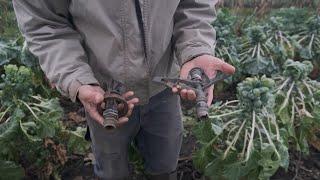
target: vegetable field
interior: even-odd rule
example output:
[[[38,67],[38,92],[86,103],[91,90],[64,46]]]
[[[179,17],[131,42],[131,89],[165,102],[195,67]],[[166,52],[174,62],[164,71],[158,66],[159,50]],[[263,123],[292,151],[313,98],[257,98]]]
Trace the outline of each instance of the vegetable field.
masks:
[[[216,56],[237,67],[236,74],[215,86],[215,96],[208,121],[197,122],[192,109],[184,109],[184,141],[178,167],[178,175],[181,180],[204,179],[232,180],[249,179],[320,179],[320,15],[317,8],[319,4],[318,0],[295,1],[258,1],[250,0],[234,1],[220,1],[216,19],[212,24],[217,31]],[[92,165],[94,161],[89,144],[84,138],[86,127],[83,109],[80,104],[74,104],[62,97],[47,81],[40,68],[36,58],[30,52],[16,26],[14,14],[10,2],[0,0],[0,161],[0,179],[93,179]],[[143,162],[133,144],[129,150],[134,179],[143,179]]]

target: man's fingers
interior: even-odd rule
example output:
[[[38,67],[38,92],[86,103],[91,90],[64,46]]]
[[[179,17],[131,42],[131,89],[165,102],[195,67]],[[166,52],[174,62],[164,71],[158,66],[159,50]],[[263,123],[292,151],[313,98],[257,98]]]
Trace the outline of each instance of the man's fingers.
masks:
[[[207,90],[208,98],[207,96],[208,100],[207,103],[209,107],[211,106],[213,99],[213,94],[214,86],[210,86]]]
[[[100,104],[104,101],[104,97],[103,94],[99,93],[97,93],[96,95],[95,93],[94,100],[95,105],[96,104]]]
[[[196,93],[192,90],[183,89],[180,91],[180,95],[182,99],[193,101],[196,99]]]
[[[117,125],[119,127],[128,122],[129,120],[129,118],[132,114],[134,108],[134,104],[129,104],[129,109],[127,114],[126,115],[126,116],[119,118]]]
[[[87,110],[92,119],[93,119],[99,123],[99,124],[103,125],[104,119],[99,113],[96,108],[87,108]]]
[[[187,79],[189,74],[190,70],[194,68],[193,64],[190,64],[188,63],[184,65],[180,72],[180,78],[183,79]]]
[[[172,87],[172,92],[175,93],[179,93],[180,89],[181,91],[181,86],[179,85],[175,85],[177,86]]]
[[[222,66],[221,64],[221,69],[220,70],[225,73],[228,74],[234,74],[235,72],[235,67],[234,67],[231,65],[227,63],[223,62]]]
[[[178,93],[178,88],[177,87],[173,87],[172,90],[173,93]]]
[[[129,104],[129,109],[127,114],[126,115],[127,118],[129,118],[132,114],[134,108],[134,104]]]
[[[187,99],[191,101],[194,101],[196,98],[196,93],[192,90],[187,90]]]
[[[235,72],[235,67],[234,67],[231,65],[225,62],[220,59],[216,58],[214,58],[215,63],[213,63],[214,68],[213,66],[213,68],[216,70],[219,70],[223,72],[223,73],[230,74],[234,74]]]
[[[127,100],[128,99],[133,96],[134,96],[134,92],[133,91],[129,91],[122,95],[123,97],[124,98]]]
[[[117,125],[117,127],[120,127],[129,121],[129,118],[127,117],[123,117],[119,119]]]
[[[180,95],[182,99],[187,99],[187,89],[183,89],[180,91]]]
[[[134,98],[126,102],[130,105],[131,104],[135,104],[134,105],[138,103],[139,103],[139,99],[138,98]]]

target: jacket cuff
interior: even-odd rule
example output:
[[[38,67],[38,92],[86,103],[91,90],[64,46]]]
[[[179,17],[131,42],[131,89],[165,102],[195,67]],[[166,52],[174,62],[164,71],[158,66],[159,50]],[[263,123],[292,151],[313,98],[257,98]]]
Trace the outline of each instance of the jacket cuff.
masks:
[[[89,76],[86,77],[78,78],[77,78],[72,81],[68,89],[68,95],[72,102],[76,102],[79,89],[82,85],[100,85],[98,81],[93,77]]]
[[[214,55],[214,50],[211,48],[207,46],[200,46],[198,47],[189,47],[185,48],[182,52],[178,53],[177,52],[177,56],[179,63],[180,67],[181,66],[187,62],[199,56],[204,55]]]

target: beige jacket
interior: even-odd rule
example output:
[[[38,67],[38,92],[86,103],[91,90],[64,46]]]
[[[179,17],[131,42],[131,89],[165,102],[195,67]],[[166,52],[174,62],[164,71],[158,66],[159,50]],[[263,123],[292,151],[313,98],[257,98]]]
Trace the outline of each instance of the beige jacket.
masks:
[[[51,82],[55,84],[60,92],[75,101],[78,88],[85,84],[99,84],[106,89],[113,80],[124,83],[129,90],[133,90],[143,103],[147,103],[150,98],[165,88],[152,82],[153,76],[177,76],[180,65],[201,54],[214,54],[215,32],[211,25],[215,15],[214,6],[218,0],[140,0],[142,15],[143,28],[139,28],[134,0],[12,0],[20,29],[26,40],[32,53],[38,57],[42,68]],[[146,38],[142,38],[141,32],[144,32]]]

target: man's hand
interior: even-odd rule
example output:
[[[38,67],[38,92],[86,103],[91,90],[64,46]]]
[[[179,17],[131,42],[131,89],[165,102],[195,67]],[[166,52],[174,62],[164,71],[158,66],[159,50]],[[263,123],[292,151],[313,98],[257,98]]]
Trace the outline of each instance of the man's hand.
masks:
[[[202,68],[207,75],[210,79],[211,79],[215,77],[217,71],[221,71],[224,73],[228,74],[232,74],[235,72],[235,68],[231,65],[215,57],[208,55],[202,55],[184,64],[181,69],[180,76],[181,79],[187,79],[189,74],[190,70],[196,67]],[[178,93],[180,90],[180,95],[182,99],[193,101],[196,99],[196,94],[193,90],[187,89],[179,89],[179,87],[175,87],[171,89],[174,93]],[[211,87],[207,89],[208,97],[208,105],[210,106],[212,102],[213,98],[213,90],[214,86],[211,86]]]
[[[98,86],[88,85],[84,85],[79,88],[78,95],[78,97],[85,109],[89,114],[91,118],[98,122],[99,124],[103,125],[104,117],[99,113],[99,109],[101,109],[101,106],[104,100],[104,96],[105,92],[102,88]],[[122,125],[128,121],[131,115],[135,105],[139,102],[139,98],[133,98],[135,92],[129,91],[122,96],[126,99],[129,106],[129,110],[126,116],[119,119],[117,126],[121,126]]]

